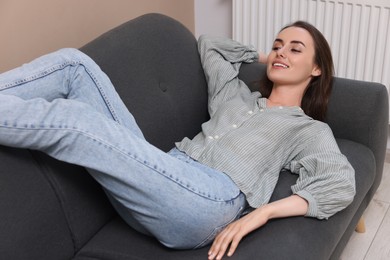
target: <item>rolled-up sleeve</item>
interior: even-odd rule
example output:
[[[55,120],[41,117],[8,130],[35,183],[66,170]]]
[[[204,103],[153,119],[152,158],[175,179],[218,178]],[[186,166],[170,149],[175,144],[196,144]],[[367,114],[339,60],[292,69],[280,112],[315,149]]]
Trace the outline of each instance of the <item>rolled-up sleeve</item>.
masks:
[[[306,216],[315,217],[319,219],[326,219],[347,207],[352,201],[356,193],[355,186],[355,173],[353,168],[344,155],[340,151],[329,127],[328,127],[314,138],[308,144],[296,157],[291,163],[290,170],[299,175],[297,182],[292,187],[293,193],[298,195],[308,201],[309,207]]]
[[[250,94],[250,91],[246,85],[242,81],[238,79],[239,70],[242,63],[251,63],[258,60],[258,53],[253,47],[244,45],[231,39],[222,37],[214,37],[206,35],[201,35],[198,41],[198,49],[208,85],[209,103],[209,112],[211,117],[215,111],[217,106],[222,102],[228,100],[238,94],[237,92],[241,91],[246,94]]]

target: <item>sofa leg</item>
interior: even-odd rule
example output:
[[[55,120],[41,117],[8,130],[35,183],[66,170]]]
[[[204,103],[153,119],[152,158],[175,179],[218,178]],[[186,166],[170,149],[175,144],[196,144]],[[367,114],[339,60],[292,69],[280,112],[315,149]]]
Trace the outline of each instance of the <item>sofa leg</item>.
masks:
[[[356,232],[360,233],[364,233],[366,231],[364,218],[362,217],[361,217],[355,229]]]

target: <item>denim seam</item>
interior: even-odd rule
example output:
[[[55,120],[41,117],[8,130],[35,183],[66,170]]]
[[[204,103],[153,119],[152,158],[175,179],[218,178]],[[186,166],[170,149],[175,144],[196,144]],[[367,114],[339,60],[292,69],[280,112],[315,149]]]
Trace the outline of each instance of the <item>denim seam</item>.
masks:
[[[0,86],[0,89],[3,90],[9,88],[14,87],[18,85],[27,83],[28,82],[33,81],[46,76],[53,73],[53,72],[64,69],[66,67],[75,62],[73,62],[67,61],[69,62],[64,62],[60,64],[58,64],[46,69],[46,70],[40,72],[40,73],[25,77],[25,78],[3,85],[5,86]]]
[[[83,67],[87,73],[91,78],[94,82],[103,100],[111,114],[113,118],[116,122],[120,122],[114,110],[105,93],[102,88],[100,83],[93,73],[87,67],[81,60],[71,60],[52,66],[39,73],[29,76],[25,77],[22,79],[9,83],[5,84],[4,86],[0,86],[0,90],[2,90],[10,88],[33,81],[51,74],[57,71],[62,70],[69,66],[73,67],[78,65]]]
[[[94,82],[100,94],[112,116],[114,120],[115,121],[119,123],[121,122],[116,114],[116,113],[103,89],[101,86],[100,82],[98,80],[90,70],[81,62],[77,62],[75,63],[83,67],[87,73],[91,78]]]

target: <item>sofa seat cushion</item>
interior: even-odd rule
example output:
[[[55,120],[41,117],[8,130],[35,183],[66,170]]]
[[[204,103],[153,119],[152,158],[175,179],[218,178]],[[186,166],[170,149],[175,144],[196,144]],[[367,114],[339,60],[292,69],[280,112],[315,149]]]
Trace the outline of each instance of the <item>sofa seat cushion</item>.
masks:
[[[98,259],[121,260],[134,260],[157,259],[187,259],[192,260],[205,259],[207,255],[207,248],[203,248],[198,250],[180,251],[172,250],[165,247],[152,237],[141,234],[130,227],[119,217],[117,217],[105,226],[75,257],[74,260]]]

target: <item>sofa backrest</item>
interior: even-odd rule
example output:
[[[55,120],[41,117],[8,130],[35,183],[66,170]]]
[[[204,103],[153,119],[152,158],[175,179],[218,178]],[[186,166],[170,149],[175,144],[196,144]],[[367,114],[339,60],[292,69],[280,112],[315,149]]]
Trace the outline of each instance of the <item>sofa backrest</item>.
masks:
[[[81,48],[81,50],[93,58],[108,75],[125,103],[133,115],[148,141],[166,151],[172,148],[174,143],[181,140],[185,136],[194,137],[200,130],[200,125],[208,119],[207,102],[207,86],[197,50],[197,41],[191,32],[174,19],[159,14],[148,14],[130,21],[103,35],[94,41]]]

